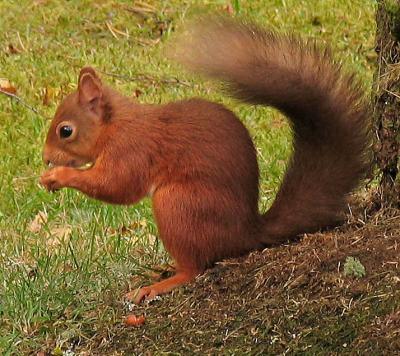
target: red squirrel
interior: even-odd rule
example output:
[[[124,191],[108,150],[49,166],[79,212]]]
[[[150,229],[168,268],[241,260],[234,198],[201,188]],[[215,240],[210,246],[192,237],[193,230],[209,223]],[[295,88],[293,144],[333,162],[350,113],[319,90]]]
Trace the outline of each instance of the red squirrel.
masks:
[[[233,113],[222,105],[199,99],[193,99],[160,105],[140,104],[104,85],[93,68],[85,67],[80,71],[77,90],[65,98],[59,106],[49,129],[43,153],[45,163],[51,167],[41,175],[41,184],[51,191],[66,187],[76,189],[90,197],[114,204],[133,204],[151,195],[154,216],[163,245],[176,262],[176,274],[160,282],[141,288],[138,293],[128,295],[136,302],[165,293],[192,280],[215,262],[288,241],[300,235],[336,225],[342,221],[348,195],[363,178],[368,167],[367,152],[369,144],[369,114],[361,93],[352,77],[342,73],[339,65],[335,64],[327,50],[320,50],[313,44],[247,24],[225,19],[206,20],[193,27],[191,34],[182,40],[176,58],[191,69],[224,81],[234,96],[251,104],[271,105],[287,115],[293,131],[293,153],[275,200],[266,214],[258,211],[259,187],[259,172],[255,148],[247,129]],[[87,170],[78,168],[88,164]]]

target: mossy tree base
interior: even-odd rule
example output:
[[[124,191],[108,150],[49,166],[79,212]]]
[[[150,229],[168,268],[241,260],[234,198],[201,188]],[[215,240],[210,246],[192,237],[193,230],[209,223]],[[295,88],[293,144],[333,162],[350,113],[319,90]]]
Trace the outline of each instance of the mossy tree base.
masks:
[[[376,164],[380,171],[381,178],[380,185],[380,202],[382,206],[399,206],[400,202],[399,155],[400,157],[400,30],[400,0],[379,0],[376,18],[377,22],[376,51],[378,54],[378,66],[376,80],[376,85],[374,109],[374,120],[375,120],[378,143],[375,147]]]

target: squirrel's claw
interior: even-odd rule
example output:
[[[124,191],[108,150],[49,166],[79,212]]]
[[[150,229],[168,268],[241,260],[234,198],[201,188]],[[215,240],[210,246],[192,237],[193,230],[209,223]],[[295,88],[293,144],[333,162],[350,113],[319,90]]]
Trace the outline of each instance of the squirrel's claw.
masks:
[[[46,188],[49,191],[53,192],[62,188],[67,187],[69,183],[72,176],[74,175],[75,171],[74,169],[68,167],[64,167],[60,166],[61,167],[57,167],[51,168],[47,170],[41,175],[40,180],[40,184]]]
[[[51,168],[43,173],[40,178],[40,184],[48,190],[48,191],[53,192],[59,189],[59,185],[57,181],[56,173],[53,168]]]

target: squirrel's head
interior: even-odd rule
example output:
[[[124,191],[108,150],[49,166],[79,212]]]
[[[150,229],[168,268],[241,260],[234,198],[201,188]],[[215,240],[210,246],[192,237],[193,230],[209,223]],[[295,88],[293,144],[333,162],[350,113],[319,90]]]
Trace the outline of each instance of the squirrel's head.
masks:
[[[65,166],[78,167],[89,166],[94,163],[98,155],[97,142],[100,136],[103,128],[109,118],[109,114],[110,110],[104,94],[104,88],[99,78],[93,68],[89,67],[85,67],[80,71],[78,83],[78,89],[73,93],[67,96],[59,106],[53,119],[48,133],[43,153],[43,159],[46,164],[52,166]]]

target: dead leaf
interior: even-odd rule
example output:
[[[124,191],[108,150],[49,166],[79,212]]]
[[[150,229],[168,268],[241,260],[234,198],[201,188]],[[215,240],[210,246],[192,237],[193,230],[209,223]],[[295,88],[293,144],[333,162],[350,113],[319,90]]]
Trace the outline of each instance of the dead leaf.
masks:
[[[149,245],[152,249],[158,242],[158,240],[157,236],[153,235],[154,234],[149,234],[148,237],[148,247]]]
[[[63,272],[68,273],[66,272],[70,272],[74,270],[74,267],[70,264],[72,263],[65,263],[63,267]]]
[[[4,92],[12,94],[16,94],[17,91],[15,87],[11,85],[10,81],[8,79],[4,78],[0,78],[0,90]]]
[[[28,227],[28,231],[32,232],[33,233],[38,233],[47,222],[48,218],[47,212],[39,211]]]
[[[45,242],[47,247],[50,248],[55,248],[62,244],[63,244],[64,240],[68,238],[70,235],[72,230],[70,226],[64,226],[62,227],[57,227],[51,228],[47,234],[46,233],[46,238]]]
[[[223,10],[230,15],[233,15],[234,14],[234,10],[232,5],[230,3],[228,4],[225,6],[224,6]]]
[[[51,228],[49,232],[49,235],[53,237],[56,237],[60,239],[63,239],[69,236],[70,235],[72,230],[70,226],[65,226],[63,227],[59,227]]]
[[[21,50],[16,47],[12,44],[10,43],[8,46],[9,53],[12,54],[17,54],[21,53]]]
[[[142,91],[138,89],[136,89],[133,93],[133,97],[138,98],[142,93]]]
[[[42,101],[43,105],[48,106],[51,104],[59,93],[59,92],[60,91],[55,88],[49,87],[45,87]]]

